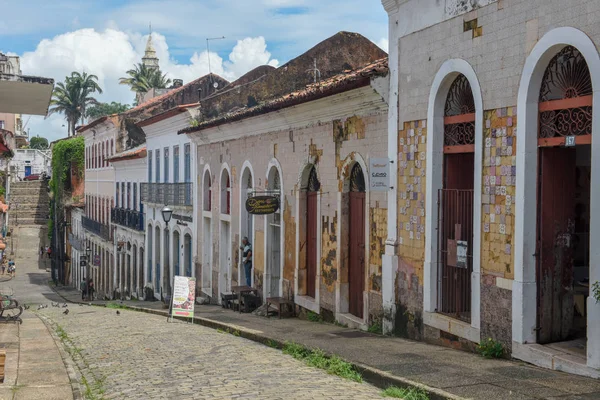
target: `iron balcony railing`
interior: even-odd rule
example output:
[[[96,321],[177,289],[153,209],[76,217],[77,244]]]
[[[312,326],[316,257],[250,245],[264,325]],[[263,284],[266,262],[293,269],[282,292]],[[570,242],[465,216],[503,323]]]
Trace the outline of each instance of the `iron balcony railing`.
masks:
[[[107,241],[112,241],[111,234],[111,230],[109,226],[96,221],[90,218],[83,216],[82,219],[82,224],[83,228],[92,233],[102,238]]]
[[[171,206],[193,206],[192,182],[186,183],[143,183],[141,188],[142,202],[148,203],[163,204]]]
[[[111,221],[116,224],[133,229],[140,231],[144,231],[144,215],[143,211],[138,211],[129,209],[119,208],[111,208]]]

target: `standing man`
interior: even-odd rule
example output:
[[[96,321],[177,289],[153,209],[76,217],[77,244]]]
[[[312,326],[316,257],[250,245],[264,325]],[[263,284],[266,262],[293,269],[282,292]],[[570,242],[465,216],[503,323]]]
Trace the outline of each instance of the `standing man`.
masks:
[[[252,247],[247,237],[244,237],[242,241],[242,245],[240,248],[242,251],[242,263],[244,267],[245,274],[246,280],[246,285],[251,286],[252,262]]]
[[[81,282],[80,283],[80,287],[82,295],[82,301],[85,300],[87,293],[87,286],[85,278],[82,278]]]

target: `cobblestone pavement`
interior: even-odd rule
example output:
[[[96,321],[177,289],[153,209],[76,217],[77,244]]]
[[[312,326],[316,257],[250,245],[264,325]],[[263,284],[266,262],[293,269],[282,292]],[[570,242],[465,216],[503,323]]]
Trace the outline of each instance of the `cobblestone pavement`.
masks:
[[[49,308],[41,310],[39,314],[64,330],[73,349],[72,353],[90,387],[94,389],[93,381],[100,382],[95,388],[105,390],[103,397],[109,399],[228,399],[232,398],[257,399],[381,399],[381,390],[366,383],[357,383],[328,374],[324,371],[309,366],[275,349],[238,337],[211,329],[178,321],[168,323],[164,317],[120,309],[121,316],[113,309],[70,304],[70,314],[64,316],[62,308]]]

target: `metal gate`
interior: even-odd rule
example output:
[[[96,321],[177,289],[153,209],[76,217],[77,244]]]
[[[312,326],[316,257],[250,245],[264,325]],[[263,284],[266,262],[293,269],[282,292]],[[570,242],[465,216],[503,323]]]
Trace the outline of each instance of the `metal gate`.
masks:
[[[471,274],[473,270],[473,190],[440,189],[438,193],[438,265],[438,312],[442,313],[467,322],[471,320]]]

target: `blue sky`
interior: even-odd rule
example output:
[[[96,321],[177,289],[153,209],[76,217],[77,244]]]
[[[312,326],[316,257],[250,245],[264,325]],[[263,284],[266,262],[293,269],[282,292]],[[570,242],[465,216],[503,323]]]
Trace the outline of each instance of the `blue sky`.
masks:
[[[118,78],[142,57],[151,22],[154,40],[162,69],[172,78],[181,78],[186,82],[208,73],[208,58],[213,71],[231,80],[261,64],[281,65],[341,30],[360,33],[387,50],[387,16],[379,0],[97,0],[2,0],[2,12],[0,16],[0,51],[20,55],[23,74],[47,76],[60,81],[73,70],[84,71],[98,75],[105,93],[98,100],[131,103],[134,95],[127,88],[118,84]],[[53,140],[67,135],[60,115],[46,118],[32,117],[28,126],[32,132]],[[227,37],[210,43],[210,54],[206,52],[206,37]]]

